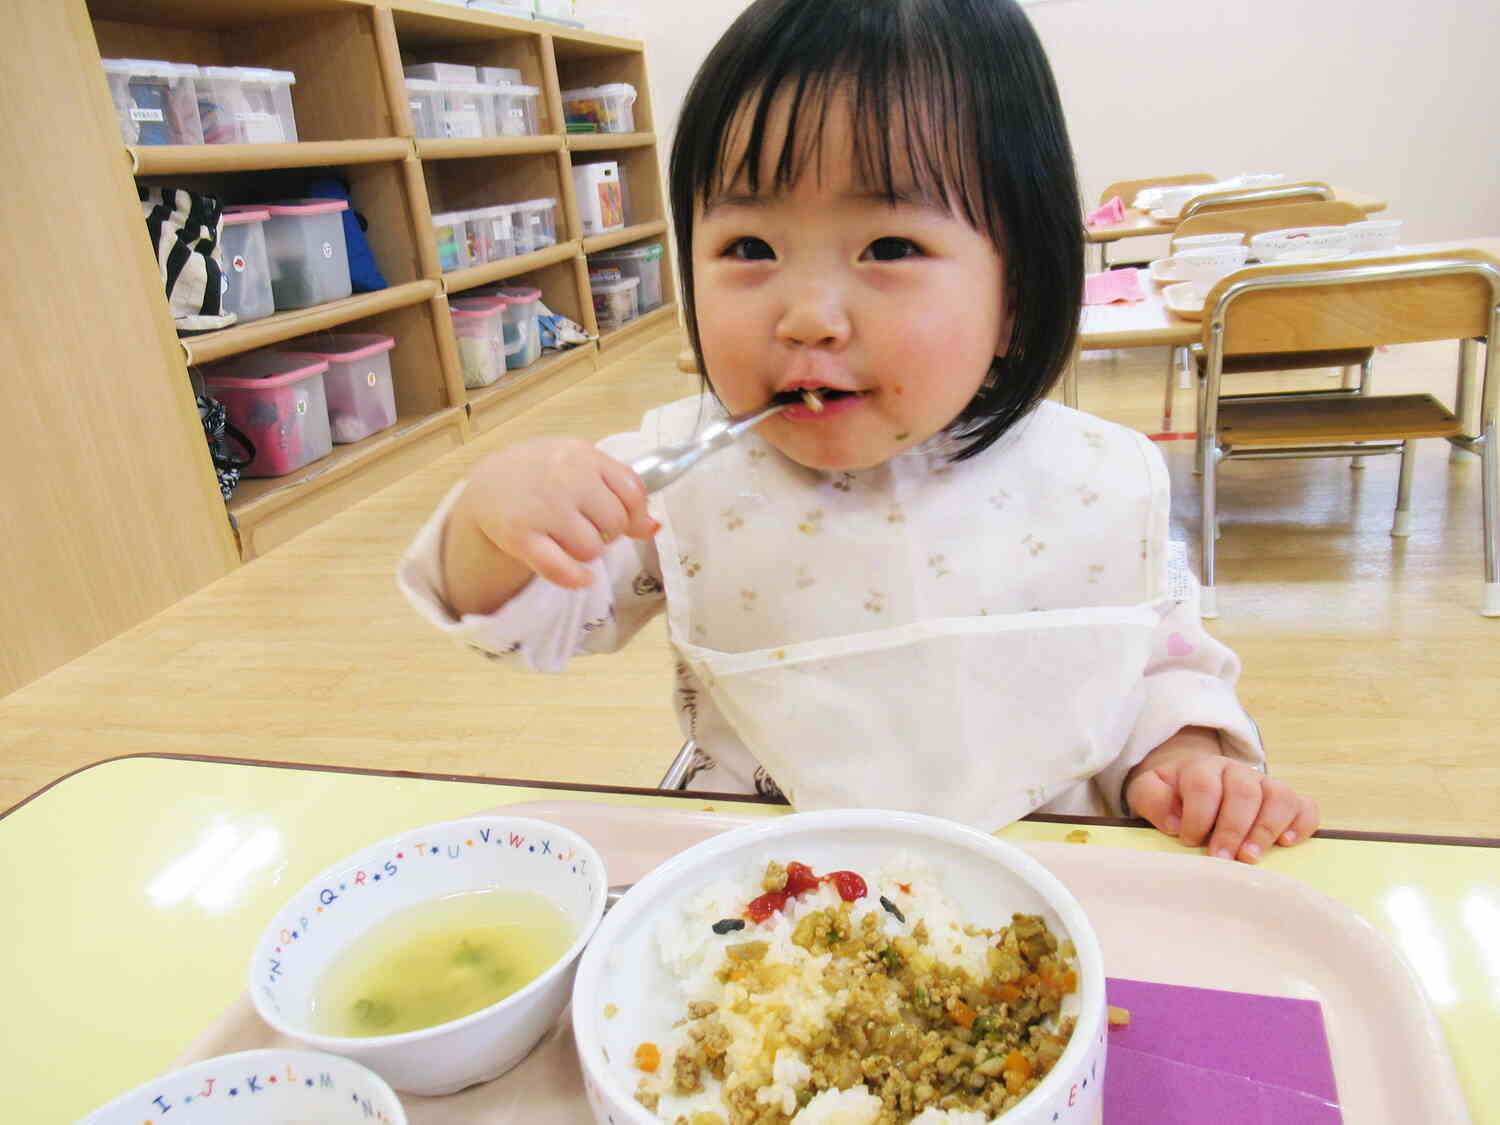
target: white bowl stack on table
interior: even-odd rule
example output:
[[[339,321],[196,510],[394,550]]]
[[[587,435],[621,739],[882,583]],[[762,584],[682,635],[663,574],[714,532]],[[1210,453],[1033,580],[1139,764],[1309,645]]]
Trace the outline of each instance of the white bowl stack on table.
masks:
[[[1057,879],[1018,848],[956,823],[915,814],[867,810],[839,810],[792,815],[727,833],[689,848],[652,871],[611,910],[582,958],[574,988],[572,1020],[589,1103],[598,1125],[655,1125],[673,1118],[664,1103],[659,1117],[636,1100],[639,1046],[673,1043],[673,1025],[685,1016],[691,988],[703,983],[715,951],[724,944],[770,937],[773,950],[791,922],[776,919],[719,936],[706,917],[739,892],[754,897],[768,861],[805,863],[818,873],[852,869],[868,880],[868,906],[891,928],[874,901],[887,879],[909,871],[907,886],[939,884],[922,920],[933,922],[933,948],[947,931],[941,916],[996,930],[1011,924],[1013,913],[1040,915],[1060,943],[1070,941],[1076,952],[1077,989],[1063,1000],[1062,1014],[1077,1020],[1060,1058],[1036,1087],[1003,1115],[1007,1125],[1061,1122],[1076,1125],[1100,1121],[1106,1043],[1104,971],[1098,941],[1079,904]],[[777,1082],[796,1082],[797,1064],[777,1056]],[[831,1101],[829,1119],[856,1125],[862,1116],[840,1116]],[[662,1045],[659,1065],[670,1076],[673,1060]]]

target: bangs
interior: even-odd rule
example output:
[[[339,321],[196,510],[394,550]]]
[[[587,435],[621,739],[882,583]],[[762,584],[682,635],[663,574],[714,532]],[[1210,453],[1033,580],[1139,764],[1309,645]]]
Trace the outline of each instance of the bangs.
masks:
[[[941,205],[999,243],[1004,230],[986,207],[978,160],[977,111],[972,91],[957,68],[943,62],[948,46],[908,9],[810,2],[791,11],[772,48],[746,63],[755,67],[741,78],[752,92],[737,104],[724,105],[698,153],[707,157],[681,169],[700,208],[731,192],[779,194],[792,188],[804,175],[823,176],[823,135],[831,115],[846,116],[853,148],[853,174],[858,189],[894,205],[915,197]]]

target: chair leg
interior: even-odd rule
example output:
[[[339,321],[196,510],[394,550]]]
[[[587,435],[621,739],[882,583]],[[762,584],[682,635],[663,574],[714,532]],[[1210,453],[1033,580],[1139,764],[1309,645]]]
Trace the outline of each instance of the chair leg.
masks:
[[[1164,396],[1162,422],[1162,429],[1164,433],[1170,433],[1172,429],[1174,398],[1181,348],[1172,345],[1168,350],[1167,364],[1164,391]]]
[[[1397,500],[1391,536],[1399,538],[1411,535],[1410,521],[1411,493],[1413,470],[1415,458],[1415,439],[1407,439],[1403,442],[1398,481]]]
[[[1500,450],[1496,449],[1497,432],[1494,422],[1490,421],[1483,426],[1481,453],[1482,473],[1482,500],[1485,578],[1482,611],[1485,616],[1500,617],[1500,506],[1500,462]],[[1492,338],[1490,347],[1496,342]]]
[[[1204,435],[1206,427],[1205,398],[1203,380],[1196,372],[1196,361],[1189,355],[1189,361],[1193,363],[1194,371],[1195,409],[1196,424],[1195,431],[1194,473],[1201,476],[1204,472],[1206,456],[1205,452]]]
[[[1201,522],[1200,526],[1202,583],[1200,615],[1204,618],[1216,618],[1218,614],[1216,601],[1215,574],[1216,541],[1218,523],[1216,505],[1216,466],[1217,458],[1214,451],[1208,451],[1204,458],[1201,488]]]
[[[1476,413],[1477,405],[1473,393],[1473,374],[1476,369],[1478,342],[1470,337],[1459,342],[1459,358],[1455,394],[1455,412],[1459,417],[1462,435],[1473,436],[1477,429]],[[1449,458],[1451,462],[1456,462],[1465,457],[1471,455],[1469,451],[1454,445],[1449,446]]]
[[[1362,362],[1360,366],[1359,395],[1366,396],[1372,392],[1372,375],[1373,357]],[[1351,470],[1361,470],[1365,468],[1365,458],[1356,456],[1352,458],[1350,466]]]

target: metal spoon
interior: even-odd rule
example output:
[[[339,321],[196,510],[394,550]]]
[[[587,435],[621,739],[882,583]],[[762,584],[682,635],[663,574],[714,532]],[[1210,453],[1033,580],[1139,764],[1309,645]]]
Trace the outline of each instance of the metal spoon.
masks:
[[[729,445],[762,420],[790,406],[804,403],[814,392],[781,392],[764,406],[754,411],[721,419],[704,428],[693,440],[682,444],[662,446],[643,455],[631,462],[631,468],[642,478],[648,493],[656,492],[678,478],[709,454]]]

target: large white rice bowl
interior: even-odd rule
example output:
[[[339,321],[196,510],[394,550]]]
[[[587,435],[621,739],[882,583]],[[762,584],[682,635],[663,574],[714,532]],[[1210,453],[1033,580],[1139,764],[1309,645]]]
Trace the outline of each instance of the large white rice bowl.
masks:
[[[995,1118],[1007,1125],[1096,1122],[1100,1119],[1106,1045],[1104,973],[1097,937],[1077,902],[1057,879],[1024,852],[983,833],[939,818],[877,810],[841,810],[792,815],[707,840],[661,865],[635,886],[605,918],[579,964],[571,1012],[590,1105],[598,1125],[654,1125],[711,1111],[728,1124],[718,1081],[705,1073],[702,1089],[686,1096],[670,1091],[676,1050],[689,1043],[688,1004],[723,1002],[732,986],[722,979],[727,947],[745,941],[767,942],[766,959],[789,965],[784,981],[749,1010],[775,1010],[788,1034],[819,1025],[846,998],[821,986],[821,962],[789,940],[800,918],[841,901],[833,886],[824,884],[758,926],[717,935],[713,922],[742,916],[769,863],[803,862],[819,874],[851,869],[866,879],[869,894],[851,905],[852,921],[871,911],[889,934],[910,933],[919,920],[926,924],[931,955],[982,980],[989,938],[963,933],[963,926],[999,931],[1018,914],[1039,915],[1060,944],[1071,942],[1078,987],[1065,996],[1059,1018],[1074,1021],[1071,1036],[1051,1070],[1021,1100]],[[881,1103],[862,1085],[813,1091],[806,1062],[796,1050],[777,1049],[771,1081],[757,1087],[758,1102],[781,1107],[795,1125],[873,1125]],[[754,1022],[722,1010],[718,1015],[732,1039],[726,1056],[729,1080],[758,1033]],[[666,1089],[654,1114],[635,1097],[643,1077],[636,1051],[645,1042],[659,1050],[659,1068],[646,1085]],[[921,1125],[981,1125],[991,1119],[985,1112],[928,1108],[910,1119]],[[899,924],[877,901],[897,880],[911,889],[898,895],[906,918]]]

